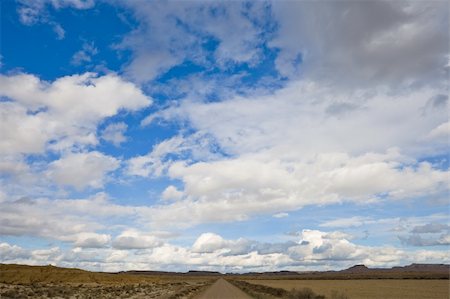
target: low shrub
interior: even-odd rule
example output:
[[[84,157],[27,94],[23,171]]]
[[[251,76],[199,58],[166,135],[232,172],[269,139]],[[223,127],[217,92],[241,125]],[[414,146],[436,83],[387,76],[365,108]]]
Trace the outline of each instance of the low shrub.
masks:
[[[318,295],[315,293],[309,288],[304,288],[300,290],[294,289],[292,290],[287,294],[282,298],[291,299],[325,299],[325,296],[321,295]]]

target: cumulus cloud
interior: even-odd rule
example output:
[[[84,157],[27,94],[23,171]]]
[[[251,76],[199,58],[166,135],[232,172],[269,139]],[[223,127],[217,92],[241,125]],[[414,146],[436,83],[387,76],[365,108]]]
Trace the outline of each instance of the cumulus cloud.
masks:
[[[162,195],[162,199],[169,200],[178,200],[182,198],[183,196],[183,192],[179,191],[175,186],[171,185],[170,185],[163,191]]]
[[[92,73],[62,77],[52,82],[43,81],[33,75],[21,74],[0,77],[0,95],[11,100],[1,102],[1,133],[3,137],[0,144],[0,152],[4,154],[12,154],[23,153],[27,154],[42,153],[47,149],[53,149],[58,150],[78,146],[94,145],[98,142],[95,134],[98,123],[105,118],[115,115],[122,109],[133,111],[143,108],[151,104],[151,100],[146,96],[133,84],[125,81],[116,75],[110,74],[102,76]]]
[[[11,245],[7,243],[3,242],[4,243],[0,243],[0,257],[1,255],[3,261],[14,260],[24,258],[29,258],[30,254],[24,249],[16,245]]]
[[[284,269],[296,270],[319,269],[327,264],[327,269],[342,269],[357,264],[365,264],[372,267],[389,266],[414,262],[448,262],[448,255],[444,252],[436,252],[428,250],[412,251],[406,251],[389,247],[376,247],[362,246],[351,242],[348,235],[338,232],[327,232],[305,229],[300,232],[298,240],[281,243],[264,243],[243,239],[225,239],[221,236],[213,233],[205,233],[199,236],[191,247],[186,247],[164,243],[133,247],[140,250],[134,251],[127,251],[122,248],[117,249],[111,248],[75,248],[67,250],[56,248],[41,250],[24,250],[23,248],[5,243],[0,244],[0,249],[2,253],[2,261],[11,262],[20,261],[34,264],[39,263],[52,263],[69,266],[82,266],[91,270],[114,271],[136,269],[172,270],[182,266],[185,270],[189,269],[218,270],[225,272],[266,271]]]
[[[314,153],[326,151],[344,151],[350,153],[385,150],[391,147],[404,147],[417,145],[418,136],[425,137],[434,127],[447,120],[446,110],[436,110],[424,116],[421,111],[430,96],[437,92],[432,89],[425,88],[405,93],[371,92],[367,90],[360,90],[356,92],[339,92],[313,82],[294,81],[285,87],[271,94],[261,96],[257,95],[241,96],[234,97],[226,101],[211,103],[201,103],[193,101],[187,101],[182,105],[160,113],[160,117],[168,119],[181,119],[187,121],[198,131],[207,132],[213,136],[224,151],[230,154],[243,154],[275,147],[278,151],[292,148],[300,155],[310,155]],[[330,104],[346,101],[362,107],[339,118],[329,117],[327,111]]]
[[[183,183],[184,200],[165,206],[154,207],[153,221],[162,223],[164,219],[184,219],[183,224],[216,221],[232,221],[249,219],[252,215],[292,211],[308,205],[322,205],[346,201],[362,203],[373,202],[384,196],[390,199],[406,199],[424,195],[443,194],[448,190],[448,171],[425,161],[419,162],[416,156],[423,156],[432,145],[427,141],[427,148],[422,147],[430,131],[448,118],[446,111],[437,109],[423,115],[423,108],[431,97],[437,93],[434,88],[420,88],[406,92],[369,91],[363,89],[352,92],[331,90],[315,82],[293,82],[273,93],[264,95],[236,96],[226,101],[207,103],[187,100],[180,105],[160,112],[157,117],[169,120],[187,121],[199,136],[207,136],[220,150],[209,147],[211,152],[220,153],[212,158],[200,159],[173,156],[164,163],[153,154],[136,157],[129,161],[134,173],[142,175],[166,175]],[[174,153],[187,152],[194,147],[178,138],[162,141],[160,146]],[[329,105],[346,102],[356,105],[361,108],[348,110],[337,117],[329,115]],[[190,220],[181,214],[183,206],[197,216]]]
[[[118,160],[113,157],[105,155],[96,151],[83,153],[72,153],[65,155],[60,159],[50,163],[47,172],[48,176],[59,185],[64,186],[72,186],[80,190],[87,187],[100,188],[104,185],[104,178],[106,174],[118,168],[120,164]]]
[[[73,243],[74,246],[85,248],[99,248],[104,247],[110,242],[111,238],[110,236],[106,234],[102,234],[92,233],[83,232],[76,235],[76,239]]]
[[[151,222],[155,225],[161,225],[168,220],[187,226],[205,222],[247,220],[253,215],[282,212],[300,209],[306,205],[331,204],[345,201],[360,203],[377,200],[377,194],[385,194],[391,199],[403,199],[428,194],[443,192],[448,188],[446,182],[449,172],[433,168],[428,163],[423,162],[399,169],[396,162],[390,160],[389,156],[367,155],[353,158],[340,154],[326,154],[307,162],[287,163],[282,161],[250,158],[249,156],[212,162],[201,162],[187,165],[182,162],[172,163],[168,172],[171,178],[181,180],[184,185],[184,199],[165,205],[151,207]],[[190,210],[189,215],[185,214],[184,210]],[[245,167],[245,172],[239,171]]]
[[[128,230],[124,231],[114,239],[112,245],[114,248],[123,250],[128,249],[141,249],[158,247],[164,244],[155,236],[134,230]]]
[[[120,163],[116,158],[105,155],[97,151],[88,151],[98,144],[97,127],[104,119],[115,115],[121,111],[136,111],[151,104],[151,99],[143,94],[139,88],[114,74],[109,74],[102,76],[92,73],[62,77],[51,82],[44,81],[33,75],[24,74],[0,75],[0,95],[4,100],[0,102],[0,133],[2,137],[0,141],[0,170],[4,179],[0,182],[5,191],[13,198],[25,196],[50,195],[50,186],[55,183],[61,186],[72,186],[79,190],[89,187],[94,188],[102,188],[107,174],[119,167]],[[44,158],[44,154],[52,152],[52,159]],[[31,160],[27,160],[27,155],[37,155]]]
[[[107,126],[102,132],[101,136],[103,140],[113,143],[115,146],[119,146],[119,145],[127,140],[125,133],[127,129],[127,124],[123,122],[118,122],[120,123],[114,123]]]
[[[105,221],[112,217],[123,220],[130,216],[135,215],[136,212],[134,208],[127,206],[116,205],[110,202],[103,193],[100,193],[88,199],[24,199],[13,201],[7,200],[0,202],[0,234],[12,236],[30,236],[39,237],[69,242],[81,247],[98,247],[108,244],[110,237],[106,234],[96,232],[105,228]]]
[[[206,253],[210,253],[228,246],[229,242],[225,241],[222,237],[216,234],[212,233],[204,233],[196,240],[192,247],[193,252]]]

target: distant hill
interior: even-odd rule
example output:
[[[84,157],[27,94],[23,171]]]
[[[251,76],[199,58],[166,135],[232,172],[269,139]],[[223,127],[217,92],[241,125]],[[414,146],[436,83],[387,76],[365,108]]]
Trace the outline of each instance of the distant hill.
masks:
[[[56,283],[60,282],[83,283],[95,282],[108,283],[135,282],[153,280],[173,276],[193,277],[216,276],[227,276],[258,279],[450,279],[450,265],[444,264],[413,264],[406,266],[387,268],[369,268],[364,265],[356,265],[344,270],[336,271],[315,271],[305,272],[285,271],[237,274],[233,273],[223,274],[219,272],[191,270],[187,272],[141,271],[125,271],[113,273],[92,272],[73,268],[64,268],[52,266],[36,266],[5,264],[0,264],[0,283],[10,283],[14,284],[23,283]]]
[[[366,273],[371,271],[371,269],[370,269],[364,265],[356,265],[347,269],[339,271],[337,272],[344,273]]]
[[[189,275],[201,276],[218,275],[223,275],[222,273],[213,271],[203,271],[191,270],[184,274]]]
[[[356,265],[344,270],[338,271],[336,272],[341,273],[361,273],[382,272],[389,273],[408,272],[412,272],[435,273],[446,273],[450,272],[450,265],[442,264],[412,264],[405,266],[398,266],[390,268],[369,268],[364,265]]]
[[[122,275],[107,273],[92,272],[79,269],[58,267],[50,265],[46,266],[35,266],[11,264],[0,264],[0,283],[15,284],[24,284],[43,283],[45,284],[52,283],[108,283],[113,284],[127,282],[133,282],[137,283],[147,278],[124,274]]]
[[[159,276],[157,275],[165,276],[169,275],[194,276],[212,276],[223,275],[222,273],[213,271],[206,271],[190,270],[187,272],[178,272],[156,271],[136,270],[133,270],[129,271],[123,271],[115,273],[116,274],[121,274],[142,275],[154,275]]]
[[[349,268],[337,271],[316,271],[300,272],[290,271],[268,272],[236,274],[230,274],[228,275],[247,276],[264,279],[270,278],[277,279],[450,279],[450,265],[442,264],[412,264],[407,266],[400,266],[389,268],[369,268],[364,265],[356,265]]]
[[[445,272],[449,272],[450,270],[450,265],[442,264],[412,264],[407,266],[401,267],[393,267],[392,270],[399,271],[419,271],[417,272],[425,271],[438,272],[442,271]]]

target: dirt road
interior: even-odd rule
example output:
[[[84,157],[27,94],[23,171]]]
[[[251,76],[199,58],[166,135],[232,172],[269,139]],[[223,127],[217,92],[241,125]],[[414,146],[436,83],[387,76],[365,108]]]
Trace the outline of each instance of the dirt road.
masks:
[[[205,291],[194,298],[196,299],[251,299],[251,297],[236,287],[225,280],[221,278],[217,280],[214,284]]]

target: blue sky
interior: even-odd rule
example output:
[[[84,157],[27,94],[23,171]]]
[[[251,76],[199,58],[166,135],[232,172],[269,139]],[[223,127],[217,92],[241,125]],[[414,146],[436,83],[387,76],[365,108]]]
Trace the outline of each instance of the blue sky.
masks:
[[[358,263],[381,268],[412,263],[449,263],[450,228],[449,209],[449,161],[448,74],[449,68],[448,13],[446,1],[421,2],[355,1],[267,1],[247,2],[235,1],[9,0],[1,2],[0,147],[0,263],[50,264],[105,271],[140,269],[185,271],[191,269],[228,271],[311,270],[341,269]]]

